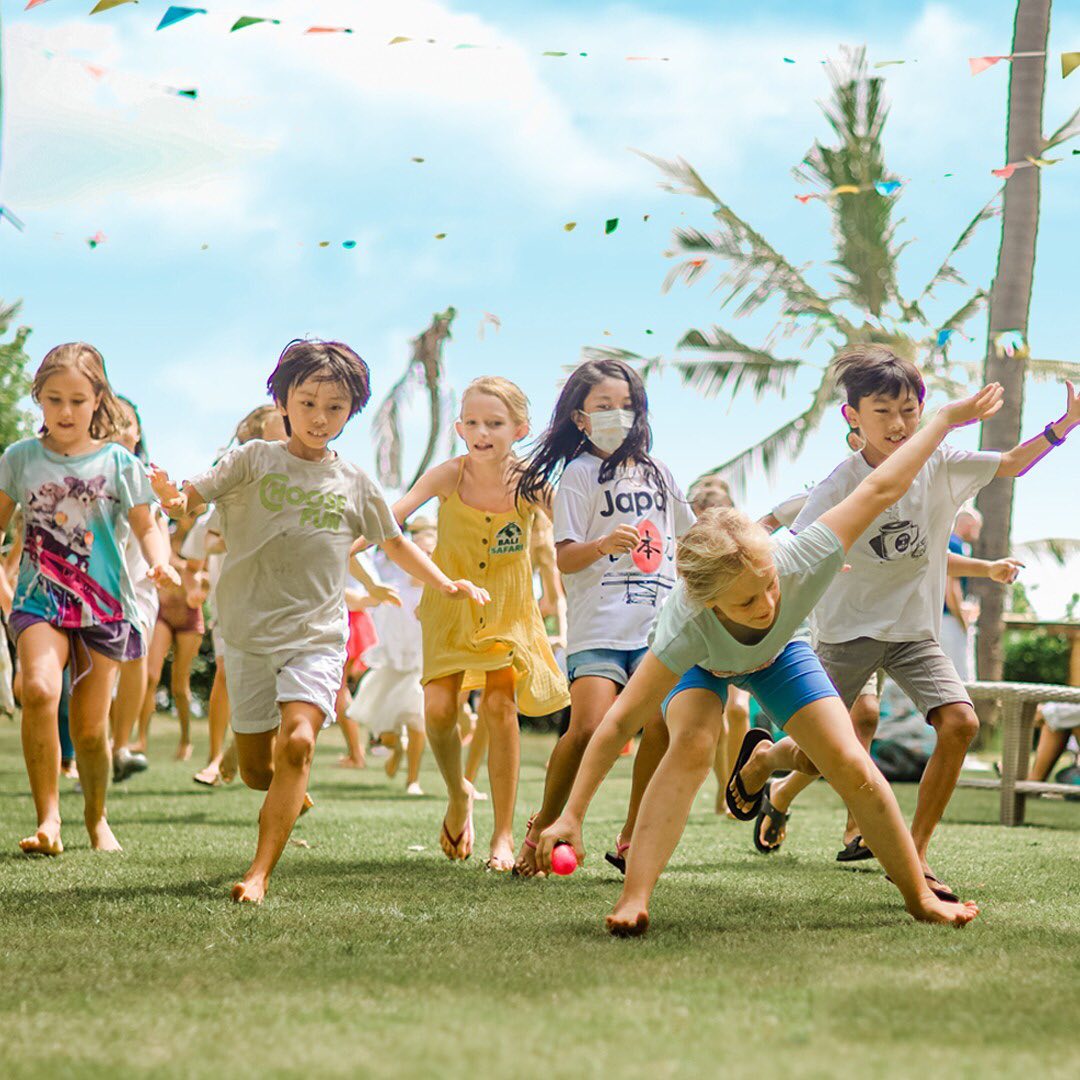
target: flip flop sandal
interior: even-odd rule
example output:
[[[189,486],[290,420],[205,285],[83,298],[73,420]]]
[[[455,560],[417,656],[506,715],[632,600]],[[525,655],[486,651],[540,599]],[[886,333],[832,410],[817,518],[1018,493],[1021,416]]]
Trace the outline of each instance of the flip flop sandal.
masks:
[[[872,851],[864,844],[862,835],[858,833],[836,856],[836,861],[843,863],[856,862],[874,858]]]
[[[778,811],[771,802],[769,797],[771,784],[767,784],[763,792],[762,803],[756,819],[754,833],[754,846],[760,852],[766,854],[773,853],[781,848],[783,841],[781,834],[789,819],[789,813]],[[768,823],[763,830],[762,825],[764,821]]]
[[[737,820],[750,821],[757,817],[767,785],[752,794],[746,791],[739,774],[758,744],[773,741],[770,734],[762,729],[752,727],[745,736],[725,790],[725,799],[727,807]],[[735,802],[735,794],[751,805],[745,811]]]
[[[630,847],[630,843],[621,843],[621,836],[616,838],[616,851],[613,853],[609,852],[605,853],[605,860],[625,876],[626,868],[626,854]]]
[[[462,857],[457,854],[459,848],[466,837],[473,838],[472,827],[472,815],[470,810],[465,825],[456,839],[449,832],[445,818],[442,824],[442,831],[449,845],[453,849],[453,853],[446,856],[453,861],[464,861],[471,857],[471,851]]]
[[[929,873],[925,873],[924,878],[929,885],[932,893],[943,902],[956,903],[960,902],[959,897],[952,890],[933,875]],[[893,881],[887,874],[885,880],[893,884]]]

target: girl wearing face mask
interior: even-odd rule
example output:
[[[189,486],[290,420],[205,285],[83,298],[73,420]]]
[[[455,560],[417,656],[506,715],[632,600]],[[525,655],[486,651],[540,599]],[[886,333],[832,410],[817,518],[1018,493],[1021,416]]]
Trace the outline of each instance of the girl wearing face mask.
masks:
[[[622,360],[597,357],[580,365],[565,383],[550,422],[520,475],[518,498],[529,499],[557,477],[554,516],[558,568],[563,575],[568,607],[567,664],[571,696],[571,724],[556,746],[549,763],[542,807],[531,818],[515,871],[527,877],[537,873],[536,844],[541,832],[561,815],[591,736],[646,653],[649,633],[661,604],[675,584],[675,539],[693,523],[693,514],[667,467],[650,456],[652,439],[644,386],[638,374]],[[609,862],[623,870],[640,797],[668,742],[658,709],[648,723],[635,762],[630,807]]]

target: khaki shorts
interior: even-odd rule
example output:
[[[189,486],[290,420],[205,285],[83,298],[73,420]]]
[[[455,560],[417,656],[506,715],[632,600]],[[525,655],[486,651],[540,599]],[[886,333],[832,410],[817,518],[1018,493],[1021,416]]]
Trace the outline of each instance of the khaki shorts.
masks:
[[[953,703],[972,703],[951,661],[936,641],[884,642],[864,637],[841,643],[819,643],[816,650],[824,668],[836,688],[846,707],[850,708],[858,696],[866,691],[868,681],[881,669],[895,681],[923,715],[927,716],[934,708]]]

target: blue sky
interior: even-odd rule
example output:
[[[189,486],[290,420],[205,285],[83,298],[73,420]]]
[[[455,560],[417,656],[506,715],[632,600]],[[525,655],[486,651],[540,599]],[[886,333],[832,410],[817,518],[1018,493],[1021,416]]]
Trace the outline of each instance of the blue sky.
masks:
[[[906,182],[900,204],[904,291],[917,292],[964,225],[998,187],[989,170],[1004,163],[1005,64],[972,79],[966,57],[1009,52],[1014,4],[995,0],[921,4],[781,3],[678,2],[623,4],[322,0],[206,5],[211,13],[154,33],[167,4],[144,1],[90,17],[91,0],[51,0],[33,10],[3,0],[5,116],[0,196],[28,224],[25,233],[0,227],[0,296],[23,300],[34,362],[54,343],[83,337],[104,350],[115,386],[139,402],[155,459],[182,476],[208,462],[243,413],[263,399],[265,378],[286,341],[307,334],[345,339],[369,360],[377,401],[406,362],[409,338],[449,304],[460,312],[446,358],[455,387],[490,371],[512,376],[528,391],[538,427],[550,412],[558,382],[585,345],[613,345],[649,354],[669,353],[685,329],[720,323],[750,343],[762,342],[774,324],[771,311],[735,324],[711,291],[716,277],[663,294],[670,230],[676,224],[708,224],[707,205],[659,191],[657,170],[629,149],[688,158],[732,207],[821,284],[831,250],[826,207],[798,204],[791,169],[826,128],[816,104],[829,90],[821,60],[845,45],[866,44],[871,60],[908,60],[885,70],[891,113],[884,140],[890,168]],[[814,383],[810,373],[781,398],[705,401],[667,375],[649,385],[657,451],[684,484],[797,413]],[[1076,360],[1072,240],[1080,207],[1080,164],[1072,159],[1045,173],[1031,336],[1036,355]],[[1014,532],[1017,539],[1080,534],[1080,504],[1061,497],[1060,476],[1080,462],[1072,443],[1019,483]],[[756,477],[745,498],[752,513],[829,472],[844,452],[838,413],[775,478]],[[1053,56],[1047,85],[1046,130],[1051,132],[1080,102],[1080,75],[1063,82]],[[971,283],[988,284],[998,250],[992,223],[958,261]],[[1064,390],[1037,384],[1027,393],[1025,433],[1061,412]],[[1042,568],[1036,600],[1045,614],[1057,614],[1080,581]],[[1080,13],[1055,7],[1051,53],[1080,48]],[[367,419],[359,417],[340,440],[340,450],[369,468],[373,459]],[[976,360],[984,353],[985,318],[977,319],[959,355]],[[283,24],[227,33],[242,13],[280,18]],[[352,26],[352,36],[303,36],[307,25]],[[485,311],[502,319],[502,331],[477,334]],[[160,85],[199,88],[195,102],[167,94]],[[943,292],[938,316],[947,314],[966,294]],[[93,252],[84,241],[100,229],[109,239]],[[386,45],[397,34],[438,42]],[[818,345],[805,358],[824,365],[829,353]],[[626,55],[668,56],[670,60],[627,62]],[[418,412],[411,425],[416,450],[423,422]],[[107,70],[100,79],[86,72],[85,61]],[[602,232],[610,217],[621,218],[613,236]]]

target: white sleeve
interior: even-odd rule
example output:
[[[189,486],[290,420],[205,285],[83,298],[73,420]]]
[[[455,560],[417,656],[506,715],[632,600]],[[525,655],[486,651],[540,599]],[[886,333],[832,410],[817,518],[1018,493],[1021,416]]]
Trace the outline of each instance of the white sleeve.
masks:
[[[685,533],[696,521],[696,516],[684,494],[667,468],[664,468],[664,477],[668,487],[668,494],[672,502],[672,518],[674,526],[674,533],[677,538]]]
[[[835,497],[835,485],[826,480],[814,487],[809,494],[802,508],[798,513],[794,521],[789,527],[793,533],[797,534],[814,522],[824,513],[835,505],[840,500]]]
[[[797,519],[807,503],[811,493],[803,491],[784,499],[771,510],[771,514],[782,526],[792,529]]]
[[[943,449],[945,474],[951,500],[957,508],[967,501],[992,480],[996,474],[1001,462],[1001,453],[997,451],[962,451],[945,445]]]
[[[256,440],[229,451],[209,469],[189,479],[188,483],[208,502],[214,502],[234,488],[250,480],[254,458],[262,444]]]
[[[557,485],[553,505],[554,543],[566,541],[582,542],[588,538],[590,523],[590,500],[584,482],[584,472],[578,468],[564,472]]]

